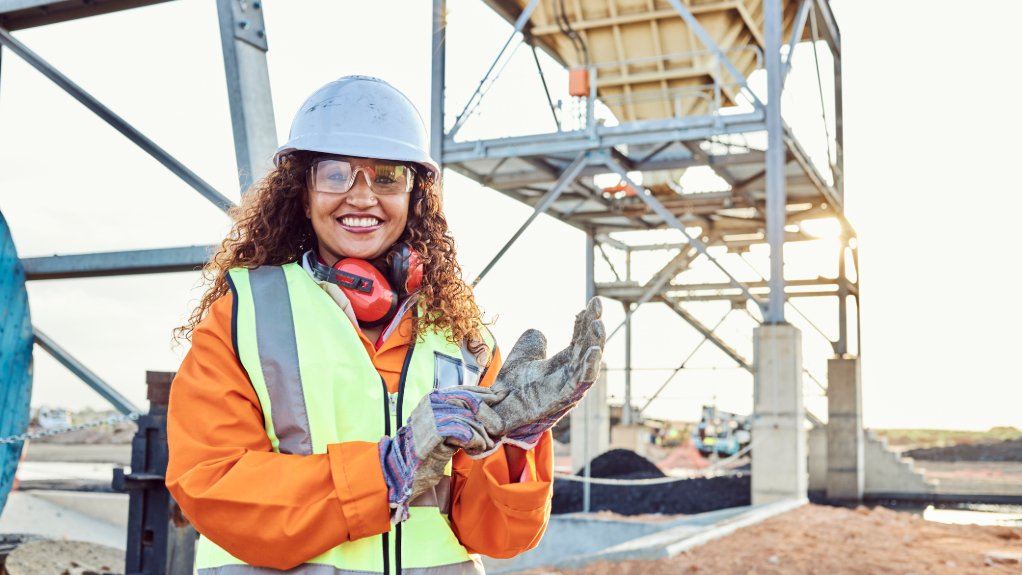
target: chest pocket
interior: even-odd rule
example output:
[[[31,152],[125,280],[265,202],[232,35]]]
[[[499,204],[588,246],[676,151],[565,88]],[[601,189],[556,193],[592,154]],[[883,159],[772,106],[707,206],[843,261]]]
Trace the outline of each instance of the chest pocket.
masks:
[[[454,357],[435,350],[434,383],[434,389],[442,389],[459,385],[468,385],[473,386],[478,385],[482,369],[475,361],[467,362],[462,358]]]

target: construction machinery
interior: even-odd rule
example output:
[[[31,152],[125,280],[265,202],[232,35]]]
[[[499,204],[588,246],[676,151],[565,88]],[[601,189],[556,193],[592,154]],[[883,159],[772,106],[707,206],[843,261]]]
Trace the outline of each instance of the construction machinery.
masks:
[[[750,445],[752,437],[751,432],[752,427],[750,416],[720,410],[714,405],[703,405],[700,422],[693,428],[692,441],[697,450],[705,457],[719,456],[728,457],[735,455]]]

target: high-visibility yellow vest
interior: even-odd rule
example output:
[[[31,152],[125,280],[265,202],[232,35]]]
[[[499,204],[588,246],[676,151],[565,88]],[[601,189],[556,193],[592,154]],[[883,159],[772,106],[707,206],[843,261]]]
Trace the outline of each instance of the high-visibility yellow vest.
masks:
[[[424,395],[438,386],[478,383],[484,370],[466,348],[449,342],[444,332],[422,333],[411,345],[402,370],[398,393],[391,394],[368,356],[353,325],[329,295],[323,291],[298,263],[229,271],[228,278],[234,297],[233,330],[235,351],[251,381],[261,404],[266,432],[276,453],[325,454],[329,444],[351,441],[377,442],[385,435],[393,435]],[[387,533],[343,543],[288,572],[309,575],[341,574],[346,572],[424,575],[475,574],[484,572],[479,557],[468,553],[453,533],[448,518],[450,464],[445,479],[432,491],[412,502],[410,518]],[[196,567],[200,575],[245,575],[269,571],[247,565],[203,536],[196,551]],[[483,327],[484,342],[493,350],[492,335]]]

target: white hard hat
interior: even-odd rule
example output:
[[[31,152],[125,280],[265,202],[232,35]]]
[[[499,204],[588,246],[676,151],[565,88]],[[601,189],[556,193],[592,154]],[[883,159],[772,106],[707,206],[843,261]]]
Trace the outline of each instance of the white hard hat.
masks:
[[[413,162],[428,168],[438,177],[438,165],[429,155],[430,142],[422,119],[415,107],[405,95],[383,80],[367,76],[346,76],[327,84],[312,94],[301,107],[293,120],[287,142],[278,149],[274,157],[274,164],[278,163],[281,156],[289,152],[298,150],[381,159]]]

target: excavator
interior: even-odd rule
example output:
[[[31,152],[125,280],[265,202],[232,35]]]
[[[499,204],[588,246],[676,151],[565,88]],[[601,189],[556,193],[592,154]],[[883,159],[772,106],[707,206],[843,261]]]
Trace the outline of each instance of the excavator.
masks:
[[[701,420],[693,429],[692,443],[704,457],[730,457],[749,445],[751,441],[751,417],[718,409],[715,405],[703,405]]]

